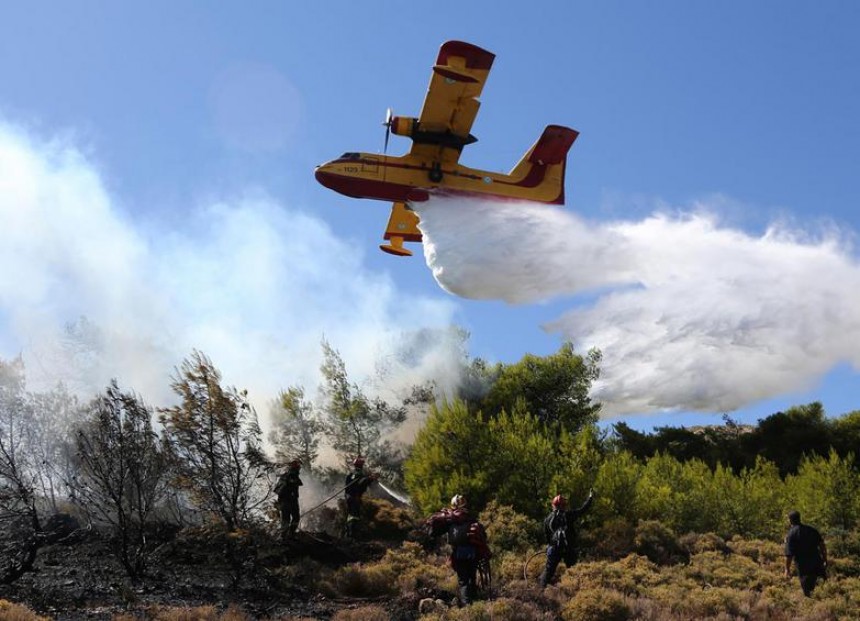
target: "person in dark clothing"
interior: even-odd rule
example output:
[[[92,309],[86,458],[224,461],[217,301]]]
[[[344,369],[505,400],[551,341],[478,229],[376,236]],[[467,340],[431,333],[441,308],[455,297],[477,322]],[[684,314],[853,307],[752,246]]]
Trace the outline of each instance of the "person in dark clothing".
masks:
[[[792,561],[796,562],[800,584],[805,596],[810,597],[820,577],[826,579],[827,551],[823,538],[815,528],[801,523],[800,513],[796,510],[788,514],[789,530],[785,540],[785,576],[790,578]]]
[[[552,499],[552,512],[544,519],[544,532],[547,543],[546,562],[544,570],[540,576],[540,587],[546,587],[552,580],[559,563],[563,560],[568,568],[578,561],[578,551],[576,538],[577,534],[576,526],[578,520],[589,508],[593,500],[593,491],[590,491],[586,500],[582,506],[577,509],[567,510],[567,501],[561,494]]]
[[[355,536],[361,517],[362,497],[376,477],[375,475],[365,473],[363,468],[365,461],[362,457],[356,457],[353,462],[354,469],[347,475],[345,483],[346,525],[345,532],[346,536],[352,538]]]
[[[482,564],[488,567],[488,562],[491,556],[484,528],[468,510],[465,497],[457,493],[451,500],[450,508],[441,510],[428,518],[426,524],[430,535],[434,538],[446,533],[451,550],[449,562],[457,575],[458,583],[458,599],[461,605],[468,605],[472,602],[477,586],[477,573]]]
[[[301,465],[300,460],[293,460],[288,466],[287,471],[280,476],[275,488],[277,496],[277,503],[280,516],[280,532],[282,537],[293,537],[297,531],[300,517],[299,502],[299,487],[303,485],[299,476]]]

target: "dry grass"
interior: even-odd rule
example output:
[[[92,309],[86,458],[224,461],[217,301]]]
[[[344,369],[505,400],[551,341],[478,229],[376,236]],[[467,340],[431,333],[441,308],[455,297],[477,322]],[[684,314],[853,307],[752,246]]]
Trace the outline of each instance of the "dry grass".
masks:
[[[4,600],[0,600],[0,621],[50,621],[47,617],[40,616],[30,609],[25,606]]]
[[[231,606],[222,612],[212,605],[193,607],[179,607],[155,606],[145,609],[140,615],[115,615],[112,621],[138,621],[142,619],[148,621],[251,621],[251,617],[235,606]]]
[[[532,603],[509,598],[500,598],[490,601],[479,601],[467,607],[459,608],[452,608],[440,613],[434,613],[422,616],[420,621],[552,621],[558,618],[555,614],[541,610],[538,606]]]
[[[255,618],[233,604],[221,612],[215,606],[207,605],[208,606],[187,607],[153,606],[133,614],[122,614],[113,616],[111,621],[253,621]],[[309,617],[285,616],[271,621],[314,621]],[[376,617],[367,617],[370,621],[375,621]],[[387,616],[378,618],[387,621]],[[365,617],[354,617],[356,619]]]
[[[332,617],[331,621],[389,621],[390,616],[386,610],[379,606],[369,605],[350,609],[344,609],[339,611]]]

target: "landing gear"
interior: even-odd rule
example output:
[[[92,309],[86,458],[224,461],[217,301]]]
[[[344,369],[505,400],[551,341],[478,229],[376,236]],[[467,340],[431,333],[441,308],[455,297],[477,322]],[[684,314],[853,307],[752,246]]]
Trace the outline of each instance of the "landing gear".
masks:
[[[402,236],[391,235],[389,239],[390,243],[387,245],[379,245],[380,249],[385,252],[397,256],[412,256],[413,253],[409,250],[403,247],[404,239]]]
[[[438,163],[434,163],[429,172],[429,178],[431,182],[438,183],[442,180],[443,174],[441,170],[441,165]]]

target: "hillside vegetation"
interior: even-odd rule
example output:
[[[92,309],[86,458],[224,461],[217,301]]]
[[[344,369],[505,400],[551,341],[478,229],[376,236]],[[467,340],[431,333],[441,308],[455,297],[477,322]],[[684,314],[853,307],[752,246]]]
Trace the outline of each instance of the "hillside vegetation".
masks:
[[[337,351],[324,342],[323,382],[316,392],[301,386],[286,387],[270,407],[271,430],[265,435],[246,392],[223,384],[218,369],[202,352],[192,352],[171,378],[177,403],[153,409],[138,395],[114,382],[85,404],[59,386],[45,393],[28,392],[22,361],[0,362],[0,593],[0,619],[28,619],[36,616],[175,619],[315,618],[350,619],[747,619],[857,619],[860,614],[860,473],[852,450],[860,444],[860,411],[829,418],[818,403],[798,406],[743,427],[727,416],[721,425],[695,429],[665,427],[643,434],[620,422],[606,430],[597,425],[601,405],[589,399],[590,384],[599,377],[600,352],[578,355],[569,343],[548,357],[528,356],[511,365],[491,365],[462,356],[458,392],[441,400],[433,384],[412,387],[396,401],[384,401],[372,385],[352,382]],[[306,517],[299,539],[282,542],[275,526],[272,489],[283,462],[300,457],[303,477],[325,497],[341,488],[344,469],[320,463],[324,451],[345,465],[361,454],[387,485],[408,491],[412,507],[396,507],[381,499],[366,503],[361,541],[340,541],[342,513],[329,504]],[[468,608],[453,607],[455,580],[440,542],[428,540],[420,527],[424,518],[456,494],[464,494],[487,528],[493,553],[493,588]],[[552,497],[562,492],[577,506],[593,488],[596,499],[581,525],[582,562],[559,570],[557,583],[542,591],[534,585],[543,563],[541,523]],[[785,515],[794,508],[823,533],[831,551],[830,578],[804,599],[797,583],[782,576]],[[412,445],[396,443],[393,433],[408,419],[423,421]]]

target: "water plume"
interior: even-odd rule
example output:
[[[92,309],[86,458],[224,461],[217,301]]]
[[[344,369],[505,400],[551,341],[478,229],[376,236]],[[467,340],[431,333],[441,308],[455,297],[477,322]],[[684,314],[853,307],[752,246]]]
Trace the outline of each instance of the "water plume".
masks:
[[[580,352],[595,346],[603,351],[602,378],[594,385],[594,396],[603,401],[608,414],[669,410],[730,411],[755,401],[809,388],[826,372],[845,361],[860,369],[860,266],[847,241],[831,230],[815,236],[776,223],[759,235],[722,225],[706,203],[672,213],[656,213],[637,221],[588,222],[569,210],[534,204],[436,199],[416,207],[420,213],[426,261],[440,285],[453,294],[474,299],[499,299],[512,303],[528,303],[567,299],[571,309],[542,327],[574,342]]]

